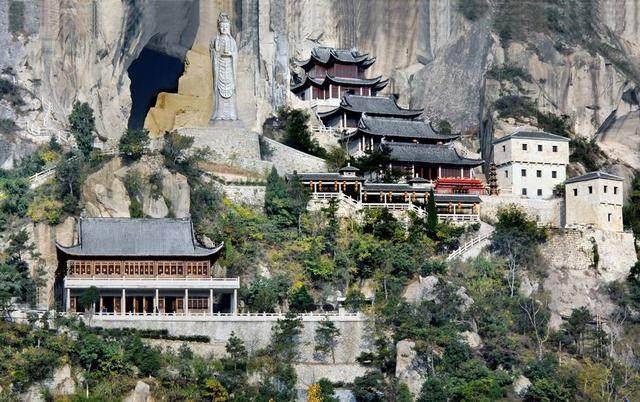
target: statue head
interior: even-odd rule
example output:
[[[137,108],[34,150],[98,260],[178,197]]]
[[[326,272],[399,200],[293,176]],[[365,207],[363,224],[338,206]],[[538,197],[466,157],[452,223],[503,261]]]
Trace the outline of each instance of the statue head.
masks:
[[[231,24],[227,13],[222,12],[219,14],[218,21],[218,27],[220,34],[225,35],[230,35],[231,33],[230,28]]]

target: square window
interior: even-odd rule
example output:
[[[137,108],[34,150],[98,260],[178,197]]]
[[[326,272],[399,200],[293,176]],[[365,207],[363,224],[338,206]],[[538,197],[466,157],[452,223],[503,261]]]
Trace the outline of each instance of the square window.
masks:
[[[554,152],[558,152],[558,146],[554,145],[553,147],[552,145],[552,151]]]
[[[542,178],[542,172],[541,170],[537,170],[536,173],[536,177],[540,178],[541,176]]]
[[[542,189],[537,189],[537,194],[538,196],[542,196]]]
[[[557,178],[557,171],[552,171],[552,178]]]
[[[522,190],[522,195],[527,195],[527,190],[528,189],[524,188]]]
[[[608,187],[609,186],[605,185],[603,190],[605,194],[606,192],[607,194]]]
[[[588,186],[589,195],[590,194],[594,193],[593,192],[593,188],[592,186]]]
[[[540,143],[537,147],[538,151],[540,151],[540,153],[543,149],[543,147]]]
[[[578,195],[578,189],[576,188],[574,189],[573,190],[573,195],[576,196]]]
[[[526,144],[522,144],[522,150],[527,150],[527,144],[525,143]]]
[[[522,177],[526,177],[526,169],[521,169],[521,173]]]

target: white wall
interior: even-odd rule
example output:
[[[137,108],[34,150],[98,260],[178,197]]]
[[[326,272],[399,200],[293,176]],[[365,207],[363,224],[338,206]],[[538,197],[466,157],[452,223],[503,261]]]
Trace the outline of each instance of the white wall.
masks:
[[[553,188],[566,180],[566,166],[569,161],[569,146],[567,141],[539,140],[516,138],[507,140],[494,144],[494,162],[497,166],[497,179],[501,194],[511,194],[528,198],[547,199],[553,197]],[[524,187],[527,191],[526,195],[521,194]],[[526,170],[526,176],[522,175],[522,169]],[[539,170],[542,177],[536,176]],[[557,172],[554,179],[552,172]],[[523,144],[526,144],[526,150],[523,149]],[[557,147],[555,153],[552,147]],[[542,194],[537,194],[540,189]],[[538,146],[543,147],[539,150]]]
[[[602,179],[590,180],[567,184],[565,189],[566,205],[566,223],[567,227],[587,225],[591,225],[602,230],[613,231],[623,231],[622,213],[623,199],[623,184],[621,181]]]

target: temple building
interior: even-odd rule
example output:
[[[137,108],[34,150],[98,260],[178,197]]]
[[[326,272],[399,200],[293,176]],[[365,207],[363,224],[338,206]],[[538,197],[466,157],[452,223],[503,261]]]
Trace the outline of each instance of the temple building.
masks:
[[[357,168],[348,166],[335,173],[303,173],[297,174],[298,178],[303,185],[308,186],[312,200],[324,200],[335,199],[344,203],[352,209],[359,210],[369,208],[386,208],[392,211],[412,211],[421,216],[426,216],[426,207],[431,190],[437,189],[433,182],[418,177],[410,180],[406,183],[370,183],[360,176]],[[460,223],[471,223],[479,221],[481,199],[477,194],[439,193],[434,193],[439,220]]]
[[[569,162],[569,138],[545,132],[518,131],[509,135],[493,141],[493,155],[500,194],[513,194],[528,198],[544,199],[553,197],[555,187],[564,183],[566,176],[566,168]]]
[[[196,242],[190,219],[81,218],[78,224],[79,243],[68,248],[57,243],[59,274],[63,287],[62,297],[66,312],[75,312],[86,306],[79,306],[80,295],[92,286],[99,290],[99,301],[95,307],[97,314],[106,315],[155,314],[189,315],[237,312],[237,292],[239,285],[239,278],[219,278],[213,276],[213,266],[223,245],[212,248],[204,247]]]
[[[344,95],[349,93],[359,95],[374,96],[388,84],[388,80],[383,80],[381,76],[370,78],[365,78],[365,71],[375,62],[375,58],[371,58],[365,53],[361,53],[354,49],[339,49],[327,47],[316,47],[311,52],[310,59],[295,62],[304,72],[302,76],[294,76],[290,90],[302,100],[308,101],[313,100],[330,101],[326,103],[336,106]]]
[[[326,112],[319,112],[318,116],[321,120],[326,128],[352,131],[358,128],[358,124],[364,113],[370,116],[415,119],[423,113],[423,109],[408,109],[402,108],[398,105],[394,96],[365,96],[346,94],[342,98],[339,106]]]
[[[359,122],[356,130],[344,136],[342,140],[349,154],[356,157],[364,155],[366,151],[371,151],[380,147],[383,142],[389,143],[412,144],[447,144],[459,137],[459,135],[453,134],[442,134],[436,131],[428,121],[388,117],[370,116],[367,114],[363,114]]]
[[[461,186],[465,187],[469,185],[473,187],[481,186],[484,190],[484,185],[474,177],[474,168],[482,164],[484,160],[472,159],[461,156],[452,144],[428,144],[414,143],[384,142],[381,144],[390,150],[389,170],[401,171],[407,177],[418,177],[432,181],[447,179],[456,179]],[[455,181],[442,181],[440,186],[453,185]]]
[[[618,232],[623,231],[623,178],[603,172],[597,171],[568,179],[565,183],[566,227],[591,226],[602,230]]]

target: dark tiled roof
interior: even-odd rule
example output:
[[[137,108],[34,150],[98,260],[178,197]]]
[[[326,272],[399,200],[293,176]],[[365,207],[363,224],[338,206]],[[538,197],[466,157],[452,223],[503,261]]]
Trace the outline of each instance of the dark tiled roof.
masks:
[[[434,130],[430,122],[419,120],[414,120],[398,118],[371,116],[363,114],[358,124],[358,131],[364,132],[369,134],[381,136],[410,138],[431,139],[435,140],[450,141],[459,137],[458,135],[444,135],[439,133]]]
[[[573,183],[592,180],[597,179],[602,179],[618,181],[623,181],[623,178],[619,176],[600,171],[590,172],[583,175],[571,178],[565,181],[565,184]]]
[[[329,116],[341,110],[345,110],[360,113],[366,113],[370,115],[385,116],[393,116],[416,117],[422,113],[424,109],[405,109],[398,106],[396,101],[393,96],[384,97],[380,96],[365,96],[345,94],[342,99],[339,107],[325,113],[318,113],[320,117]]]
[[[307,75],[301,81],[293,83],[291,86],[291,91],[297,91],[306,88],[311,85],[318,87],[321,87],[332,83],[338,85],[350,85],[362,87],[374,87],[379,90],[383,88],[388,84],[388,80],[382,80],[381,76],[369,79],[336,77],[326,74],[324,78],[313,78]]]
[[[349,172],[357,172],[361,170],[357,168],[357,167],[349,165],[343,167],[337,170],[340,172],[344,172],[342,171]]]
[[[484,160],[471,159],[460,156],[454,148],[448,145],[424,144],[400,143],[394,143],[387,142],[383,143],[390,148],[391,152],[390,157],[394,160],[402,162],[418,162],[448,165],[478,166],[482,164]]]
[[[409,185],[401,183],[364,183],[362,190],[369,193],[388,192],[398,192],[403,193],[405,192],[410,193],[414,192],[422,194],[430,191],[429,189],[413,187]],[[480,203],[481,199],[480,196],[467,194],[442,194],[434,193],[436,202],[452,202],[475,203]]]
[[[182,257],[204,257],[213,255],[221,249],[222,244],[212,250],[198,245],[193,235],[191,220],[187,219],[142,219],[120,218],[81,218],[79,224],[80,244],[70,247],[65,247],[57,245],[60,250],[69,255],[96,256],[132,256],[167,257],[171,256]]]
[[[540,140],[561,141],[568,142],[569,140],[568,138],[558,135],[540,131],[541,132],[527,131],[518,131],[516,132],[504,137],[502,137],[493,141],[494,144],[502,142],[512,138],[531,139],[536,140]]]
[[[297,173],[299,180],[304,181],[316,181],[320,180],[327,181],[362,181],[363,178],[356,176],[345,176],[338,173]],[[293,176],[287,175],[288,180]]]
[[[463,194],[437,194],[436,192],[435,196],[436,202],[450,202],[473,203],[480,203],[482,202],[481,198],[477,195]]]
[[[361,53],[354,49],[345,49],[326,47],[316,47],[311,51],[310,58],[306,60],[296,62],[296,64],[302,67],[308,66],[314,63],[325,64],[330,64],[331,61],[349,64],[360,64],[364,67],[367,67],[371,65],[375,62],[375,58],[369,58],[367,53]]]

